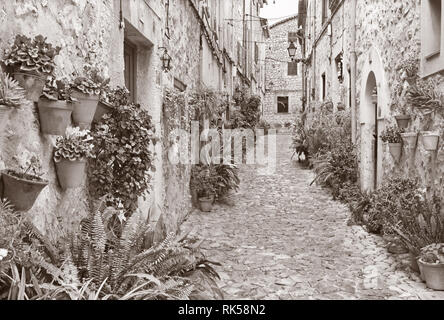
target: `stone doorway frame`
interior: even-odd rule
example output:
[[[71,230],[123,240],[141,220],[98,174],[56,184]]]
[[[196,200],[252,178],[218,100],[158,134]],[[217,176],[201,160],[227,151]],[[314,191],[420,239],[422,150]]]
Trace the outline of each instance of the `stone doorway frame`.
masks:
[[[360,101],[360,164],[360,176],[361,190],[366,191],[373,190],[379,186],[383,179],[383,144],[379,137],[381,133],[385,128],[385,120],[389,111],[390,93],[388,84],[386,78],[383,64],[379,53],[373,46],[365,56],[365,59],[361,74]],[[372,97],[375,87],[377,92],[377,103],[374,103]]]

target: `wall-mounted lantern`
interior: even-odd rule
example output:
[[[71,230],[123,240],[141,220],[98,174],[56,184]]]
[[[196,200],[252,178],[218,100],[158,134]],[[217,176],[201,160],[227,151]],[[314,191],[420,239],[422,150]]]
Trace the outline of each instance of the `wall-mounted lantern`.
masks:
[[[167,72],[171,70],[171,60],[172,60],[169,54],[168,53],[167,49],[164,47],[159,47],[159,49],[164,49],[164,52],[160,58],[162,62],[162,66],[164,71]]]
[[[294,61],[296,55],[297,49],[297,48],[294,44],[294,42],[290,42],[290,44],[288,48],[287,47],[288,53],[292,61]]]

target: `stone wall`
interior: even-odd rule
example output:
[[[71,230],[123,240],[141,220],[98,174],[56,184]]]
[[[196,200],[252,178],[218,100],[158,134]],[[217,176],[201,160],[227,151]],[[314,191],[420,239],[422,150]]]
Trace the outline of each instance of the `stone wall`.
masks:
[[[123,67],[117,64],[110,65],[109,62],[115,48],[114,33],[119,33],[118,28],[110,30],[110,25],[115,25],[114,9],[112,1],[95,1],[91,2],[66,0],[58,1],[17,1],[3,1],[0,5],[0,48],[2,52],[11,45],[16,34],[20,33],[29,36],[40,34],[45,35],[52,44],[62,46],[61,54],[56,59],[57,67],[55,71],[58,76],[67,75],[76,69],[81,68],[84,60],[90,50],[95,50],[99,65],[103,65],[105,72],[109,75],[117,75]],[[26,103],[16,110],[12,110],[5,127],[0,129],[0,169],[8,168],[17,169],[27,161],[31,156],[36,155],[42,163],[44,176],[50,183],[41,193],[32,209],[27,213],[41,230],[46,232],[64,227],[69,227],[88,212],[87,196],[84,188],[74,189],[63,192],[58,185],[53,162],[53,145],[56,137],[41,134],[36,107],[31,103]],[[113,84],[119,83],[120,79],[113,78]]]
[[[189,91],[198,87],[200,78],[200,26],[195,13],[191,7],[188,1],[176,0],[170,1],[170,40],[164,38],[164,42],[168,48],[173,62],[173,69],[165,76],[164,87],[174,88],[174,83],[175,79],[186,85],[186,90]],[[184,218],[189,213],[191,206],[191,201],[189,185],[190,175],[190,166],[183,164],[172,165],[168,158],[168,153],[169,149],[172,145],[168,138],[168,133],[163,130],[162,133],[164,147],[163,158],[163,168],[165,179],[164,213],[167,227],[172,229],[177,228]],[[162,114],[163,129],[167,128],[168,115]],[[186,117],[186,108],[185,107],[177,113]]]
[[[400,108],[406,106],[413,119],[409,131],[417,132],[425,129],[425,121],[421,115],[407,104],[405,98],[405,91],[408,85],[397,69],[399,63],[409,55],[420,56],[421,36],[421,1],[417,0],[388,1],[360,0],[357,2],[356,37],[357,71],[357,125],[361,172],[361,185],[371,185],[368,168],[373,167],[373,157],[370,151],[375,122],[373,107],[369,95],[365,92],[369,77],[375,75],[378,94],[378,136],[387,125],[396,124],[394,116],[400,113]],[[308,85],[316,90],[314,97],[310,97],[311,104],[322,99],[321,76],[325,71],[327,86],[326,98],[332,100],[336,109],[338,102],[342,102],[345,106],[350,107],[350,81],[352,25],[351,14],[352,1],[344,1],[336,11],[330,13],[326,25],[321,23],[321,0],[310,1],[307,14],[306,32],[309,36],[307,43],[307,53],[311,59],[307,72]],[[439,190],[444,197],[443,181],[444,163],[444,148],[443,140],[444,120],[436,115],[432,129],[440,132],[441,136],[438,152],[432,154],[424,151],[421,136],[418,140],[418,147],[413,150],[403,149],[402,159],[396,164],[388,151],[388,147],[379,141],[379,154],[378,167],[379,185],[388,175],[418,176],[424,185],[431,189]],[[343,57],[343,84],[338,81],[335,59],[341,52]],[[431,77],[439,80],[442,92],[444,88],[443,76],[438,74]],[[395,94],[397,85],[404,87],[400,95]],[[331,28],[327,27],[330,22]]]
[[[298,74],[295,76],[288,76],[287,69],[290,60],[287,49],[289,45],[288,38],[288,32],[297,32],[297,17],[293,17],[270,27],[270,38],[266,42],[266,63],[265,67],[266,71],[266,81],[267,91],[265,95],[265,100],[263,114],[263,119],[271,123],[291,122],[295,116],[302,108],[302,76],[302,64],[298,62]],[[289,96],[289,110],[288,114],[277,113],[277,98],[280,96]],[[301,58],[301,49],[298,43],[295,43],[298,49],[296,58]]]
[[[195,87],[199,80],[199,45],[200,27],[188,1],[170,0],[170,24],[171,39],[165,38],[165,2],[154,0],[130,0],[123,2],[124,29],[120,23],[120,0],[65,0],[55,1],[16,0],[0,3],[0,51],[10,46],[16,34],[20,33],[28,36],[45,35],[51,43],[62,47],[60,55],[56,60],[57,66],[55,72],[57,76],[69,75],[75,70],[81,70],[86,59],[90,58],[93,63],[101,67],[106,75],[110,77],[112,86],[124,84],[124,60],[123,55],[124,39],[136,45],[137,58],[136,75],[137,89],[136,100],[148,110],[156,127],[159,137],[163,135],[162,114],[163,87],[173,87],[175,77],[190,88]],[[44,177],[50,182],[38,198],[33,208],[27,213],[41,230],[47,233],[53,229],[69,228],[88,212],[87,193],[84,187],[64,192],[59,188],[52,158],[55,137],[40,134],[37,109],[33,104],[29,103],[11,112],[5,128],[0,128],[0,169],[7,168],[16,169],[32,155],[38,155],[43,165]],[[169,164],[165,156],[164,144],[158,143],[153,150],[156,154],[155,164],[157,171],[152,173],[153,178],[150,193],[146,200],[140,199],[139,204],[142,213],[153,222],[157,221],[163,212],[164,228],[174,232],[189,203],[188,189],[189,169],[178,170]],[[158,47],[167,47],[172,58],[173,70],[168,73],[162,72],[160,56],[164,51]]]

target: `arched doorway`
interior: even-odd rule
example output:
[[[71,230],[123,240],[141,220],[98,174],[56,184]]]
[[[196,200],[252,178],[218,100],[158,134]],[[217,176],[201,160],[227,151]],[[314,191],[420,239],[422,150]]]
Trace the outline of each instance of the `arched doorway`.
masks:
[[[362,74],[363,75],[361,87],[360,114],[361,173],[361,188],[364,190],[374,190],[381,184],[383,177],[383,168],[382,164],[383,156],[383,144],[379,137],[384,128],[384,120],[387,113],[389,97],[389,92],[385,80],[384,69],[379,55],[373,47],[367,55]]]

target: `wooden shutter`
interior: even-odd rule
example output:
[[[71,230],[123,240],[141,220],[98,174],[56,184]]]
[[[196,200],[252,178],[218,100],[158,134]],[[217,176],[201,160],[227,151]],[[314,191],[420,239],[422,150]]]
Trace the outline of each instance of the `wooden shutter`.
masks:
[[[288,76],[296,76],[298,73],[298,63],[296,62],[288,62]]]

